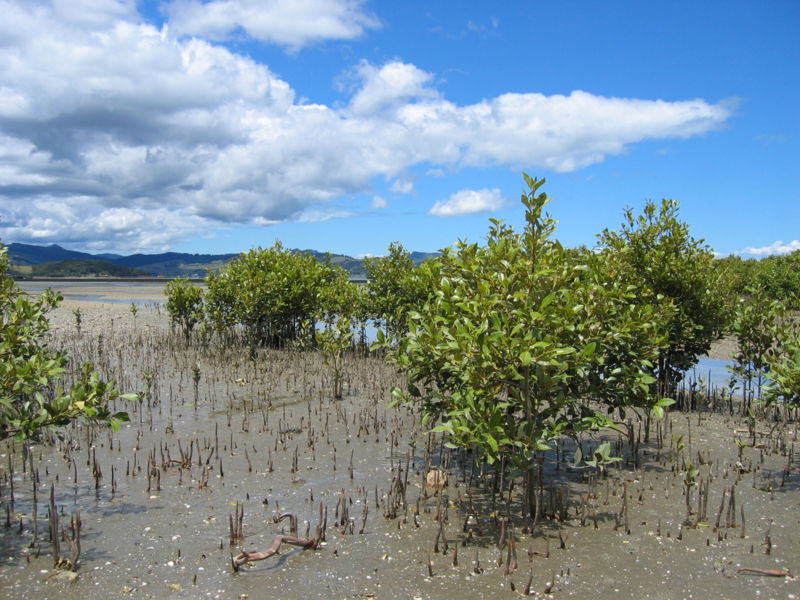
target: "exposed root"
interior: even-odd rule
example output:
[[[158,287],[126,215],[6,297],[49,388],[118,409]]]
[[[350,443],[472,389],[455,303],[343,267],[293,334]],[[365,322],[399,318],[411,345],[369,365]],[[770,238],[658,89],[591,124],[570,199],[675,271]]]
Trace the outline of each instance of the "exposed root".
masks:
[[[298,532],[297,525],[298,527],[298,522],[297,518],[294,514],[286,512],[288,513],[283,513],[277,516],[273,517],[273,523],[278,523],[288,518],[290,521],[290,534],[293,536],[297,536]]]
[[[250,552],[244,551],[236,556],[231,558],[233,570],[238,571],[241,566],[246,563],[264,560],[278,553],[282,544],[287,544],[301,547],[305,549],[316,549],[320,543],[319,539],[300,538],[295,536],[277,535],[272,545],[267,550],[260,552]]]

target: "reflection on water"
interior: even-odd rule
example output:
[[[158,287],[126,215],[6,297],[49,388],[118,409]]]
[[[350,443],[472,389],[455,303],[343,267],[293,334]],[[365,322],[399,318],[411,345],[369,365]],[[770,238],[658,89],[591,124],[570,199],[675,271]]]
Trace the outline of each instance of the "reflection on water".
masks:
[[[729,360],[722,360],[707,358],[705,357],[700,359],[694,369],[688,371],[684,381],[685,385],[690,386],[693,382],[700,386],[704,385],[708,388],[729,388],[732,373],[728,370],[727,366],[733,366],[734,362]],[[733,390],[734,395],[740,395],[743,391],[743,386],[741,378],[737,378]],[[769,378],[764,376],[761,383],[762,389],[770,382]],[[757,384],[754,380],[753,387],[755,388]]]
[[[699,385],[712,386],[718,388],[723,387],[727,388],[730,380],[731,375],[727,368],[734,363],[732,361],[726,360],[713,359],[706,357],[702,357],[693,369],[687,371],[684,381],[689,386],[693,381]]]

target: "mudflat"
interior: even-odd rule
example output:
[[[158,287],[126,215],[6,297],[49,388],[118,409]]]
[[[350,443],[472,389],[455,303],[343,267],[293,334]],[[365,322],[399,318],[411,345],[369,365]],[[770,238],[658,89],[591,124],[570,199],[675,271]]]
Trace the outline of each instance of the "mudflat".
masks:
[[[0,588],[8,598],[278,598],[514,598],[520,595],[585,598],[792,598],[800,592],[794,573],[800,571],[798,527],[797,411],[786,407],[759,408],[756,420],[744,416],[735,401],[696,394],[644,434],[644,422],[629,414],[630,437],[609,430],[575,440],[563,439],[543,457],[536,524],[523,507],[521,473],[478,463],[468,451],[446,448],[440,435],[429,434],[411,408],[388,408],[390,385],[402,385],[402,377],[376,357],[358,351],[347,357],[345,399],[336,402],[330,398],[330,373],[318,352],[295,349],[250,351],[212,338],[187,340],[171,330],[164,309],[155,303],[138,305],[135,315],[126,304],[75,301],[68,297],[53,315],[50,343],[71,353],[75,366],[89,360],[124,391],[139,392],[139,400],[115,405],[132,417],[120,432],[77,425],[27,448],[7,440],[0,451],[0,502],[7,519],[0,531]],[[56,577],[47,516],[51,488],[61,528],[70,536],[69,518],[78,512],[82,521],[80,562],[74,582]],[[284,545],[280,554],[233,569],[231,559],[243,551],[266,551],[280,534],[291,536],[291,519],[277,520],[288,512],[296,518],[298,538],[325,537],[316,550]],[[600,469],[572,464],[578,442],[585,457],[604,440],[622,460]],[[428,486],[433,468],[445,475]],[[70,557],[68,542],[61,541],[61,555]],[[79,333],[74,309],[82,311]]]

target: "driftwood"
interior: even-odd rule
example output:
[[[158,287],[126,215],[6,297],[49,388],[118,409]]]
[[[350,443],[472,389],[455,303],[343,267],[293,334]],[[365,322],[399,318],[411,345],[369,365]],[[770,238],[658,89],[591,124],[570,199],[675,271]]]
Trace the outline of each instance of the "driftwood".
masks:
[[[754,574],[763,576],[774,577],[792,577],[791,571],[787,569],[785,570],[763,569],[744,567],[737,570],[737,574],[746,573]]]
[[[297,537],[297,517],[291,513],[283,513],[273,518],[274,524],[289,518],[291,535],[278,534],[272,544],[266,551],[254,552],[243,551],[236,556],[231,555],[231,563],[234,571],[238,572],[241,566],[247,563],[264,560],[278,554],[282,545],[287,544],[300,547],[304,549],[312,549],[316,550],[325,539],[325,530],[327,526],[327,508],[320,502],[320,522],[316,529],[316,538]]]
[[[278,553],[282,544],[287,544],[297,546],[306,549],[316,549],[320,542],[319,538],[316,539],[302,538],[284,535],[277,535],[272,544],[267,550],[260,552],[250,552],[244,551],[231,559],[233,570],[238,571],[241,566],[249,562],[264,560]]]

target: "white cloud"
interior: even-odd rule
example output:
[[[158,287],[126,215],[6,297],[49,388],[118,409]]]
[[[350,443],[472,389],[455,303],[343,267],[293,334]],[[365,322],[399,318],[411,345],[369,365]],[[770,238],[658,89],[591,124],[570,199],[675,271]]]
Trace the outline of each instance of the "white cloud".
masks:
[[[341,218],[349,218],[355,216],[355,213],[349,211],[334,209],[329,209],[310,209],[303,212],[297,219],[299,222],[308,223],[319,223]]]
[[[670,102],[602,97],[578,91],[569,95],[507,94],[470,105],[457,105],[433,88],[434,75],[396,59],[380,66],[361,61],[351,74],[356,78],[349,104],[339,107],[299,102],[291,85],[252,59],[201,39],[176,37],[171,28],[155,29],[136,16],[134,2],[106,0],[92,13],[91,2],[0,0],[0,125],[0,237],[17,241],[69,242],[143,251],[234,224],[269,224],[288,220],[330,218],[329,201],[353,194],[374,194],[374,181],[392,181],[397,192],[407,191],[408,173],[422,164],[429,176],[466,168],[500,165],[518,169],[574,170],[622,152],[640,140],[690,137],[712,130],[729,118],[730,106],[702,101]],[[339,4],[359,11],[360,3]],[[210,11],[217,1],[199,7]]]
[[[371,203],[371,208],[376,209],[384,209],[388,207],[388,201],[384,198],[380,196],[373,196]]]
[[[414,183],[413,179],[409,178],[402,177],[395,180],[390,187],[390,191],[395,194],[400,194],[407,195],[413,193],[414,189]]]
[[[166,6],[171,28],[178,34],[199,36],[214,40],[225,40],[240,30],[255,39],[297,49],[312,43],[327,40],[341,40],[357,38],[368,28],[378,27],[378,20],[362,10],[363,0],[213,0],[207,3],[196,0],[175,0]]]
[[[500,189],[491,189],[471,190],[465,189],[451,195],[449,199],[437,201],[428,213],[440,217],[446,217],[494,211],[502,207],[504,203]]]
[[[146,208],[102,207],[91,199],[73,197],[69,205],[58,198],[42,198],[33,202],[29,213],[21,220],[12,220],[10,226],[4,226],[4,239],[12,241],[26,241],[34,243],[48,243],[54,241],[62,243],[73,243],[99,251],[127,251],[132,252],[143,249],[166,251],[178,239],[201,233],[208,228],[208,223],[202,219],[179,210],[155,207]]]
[[[429,74],[412,65],[396,61],[392,61],[378,68],[363,60],[355,72],[358,78],[363,82],[361,88],[353,97],[350,104],[352,112],[358,115],[367,115],[374,114],[383,109],[392,108],[398,108],[406,105],[410,100],[433,99],[438,98],[438,93],[427,85],[433,77]]]
[[[761,247],[747,247],[736,254],[760,257],[777,254],[788,254],[798,250],[800,250],[800,240],[796,240],[786,243],[780,240],[779,240],[770,245]]]
[[[67,22],[83,26],[94,27],[107,25],[116,21],[137,19],[136,0],[52,0],[52,9],[55,15]]]

